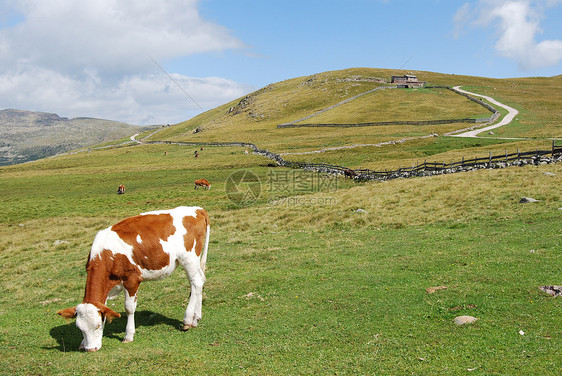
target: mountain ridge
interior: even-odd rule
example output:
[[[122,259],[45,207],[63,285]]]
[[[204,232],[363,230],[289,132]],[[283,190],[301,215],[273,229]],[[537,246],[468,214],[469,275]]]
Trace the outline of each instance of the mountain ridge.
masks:
[[[8,165],[22,163],[84,147],[117,140],[150,128],[111,120],[86,117],[80,117],[72,118],[62,117],[55,113],[10,109],[0,110],[0,165]]]

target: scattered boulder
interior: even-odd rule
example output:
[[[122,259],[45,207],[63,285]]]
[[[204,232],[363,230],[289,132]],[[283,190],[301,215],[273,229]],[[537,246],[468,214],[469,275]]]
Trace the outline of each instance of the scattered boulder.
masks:
[[[360,208],[354,211],[357,213],[369,213],[365,210]]]
[[[63,240],[55,240],[53,243],[54,246],[56,246],[64,244],[69,244],[70,242]]]
[[[459,326],[476,322],[478,320],[476,317],[464,315],[465,316],[459,316],[455,317],[454,322],[455,324]]]
[[[520,199],[519,203],[531,203],[537,202],[541,201],[530,197],[524,197]]]
[[[562,295],[562,286],[551,285],[547,285],[545,286],[540,286],[539,289],[554,297]]]

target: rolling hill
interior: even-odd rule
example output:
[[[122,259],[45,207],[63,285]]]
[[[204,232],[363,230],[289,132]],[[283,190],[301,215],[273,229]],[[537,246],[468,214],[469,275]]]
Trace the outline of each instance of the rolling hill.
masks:
[[[109,120],[82,117],[70,119],[59,116],[53,113],[34,112],[10,109],[0,110],[0,165],[5,165],[21,163],[38,159],[79,148],[117,140],[141,131],[147,128]]]
[[[391,159],[391,164],[410,164],[414,160],[447,151],[505,143],[501,138],[517,138],[510,143],[519,143],[526,148],[529,140],[562,138],[560,119],[562,76],[537,78],[496,79],[442,74],[433,72],[388,70],[368,68],[353,68],[296,78],[269,85],[255,92],[159,132],[153,139],[181,141],[220,142],[230,141],[250,142],[278,153],[296,153],[290,158],[310,162],[340,163],[350,167],[380,168]],[[430,135],[442,136],[446,133],[469,127],[466,123],[415,125],[397,125],[349,128],[276,128],[280,124],[295,121],[375,88],[389,85],[390,76],[407,74],[416,75],[429,86],[461,86],[465,89],[492,97],[519,110],[519,115],[510,125],[496,130],[493,135],[486,134],[477,140],[456,140],[444,137],[408,142],[417,152],[407,152],[408,147],[367,148],[324,153],[298,154],[331,147],[357,145],[371,145]],[[439,88],[379,90],[322,113],[306,122],[338,123],[431,120],[458,118],[478,118],[491,116],[487,110],[473,102],[448,90]]]

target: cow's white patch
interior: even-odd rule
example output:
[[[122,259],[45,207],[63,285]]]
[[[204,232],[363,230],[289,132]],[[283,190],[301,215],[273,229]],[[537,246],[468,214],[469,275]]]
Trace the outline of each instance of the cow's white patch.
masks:
[[[100,256],[104,249],[111,250],[113,255],[118,254],[122,254],[126,256],[133,265],[134,263],[132,260],[132,253],[133,247],[122,240],[117,233],[111,230],[111,227],[105,229],[98,232],[93,242],[90,254],[90,260],[94,259],[98,256]]]
[[[139,233],[136,238],[136,240],[138,244],[142,244],[142,239]]]

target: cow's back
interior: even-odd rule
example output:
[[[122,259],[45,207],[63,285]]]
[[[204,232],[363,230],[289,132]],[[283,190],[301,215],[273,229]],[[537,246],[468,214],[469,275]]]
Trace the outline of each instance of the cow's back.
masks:
[[[174,271],[177,261],[181,258],[182,260],[199,258],[203,248],[209,219],[206,211],[198,207],[179,207],[174,209],[148,212],[126,219],[98,233],[95,239],[90,253],[89,262],[106,254],[106,250],[114,254],[120,254],[125,255],[130,264],[130,269],[137,268],[141,271],[142,279],[149,280],[160,279],[168,276]]]

